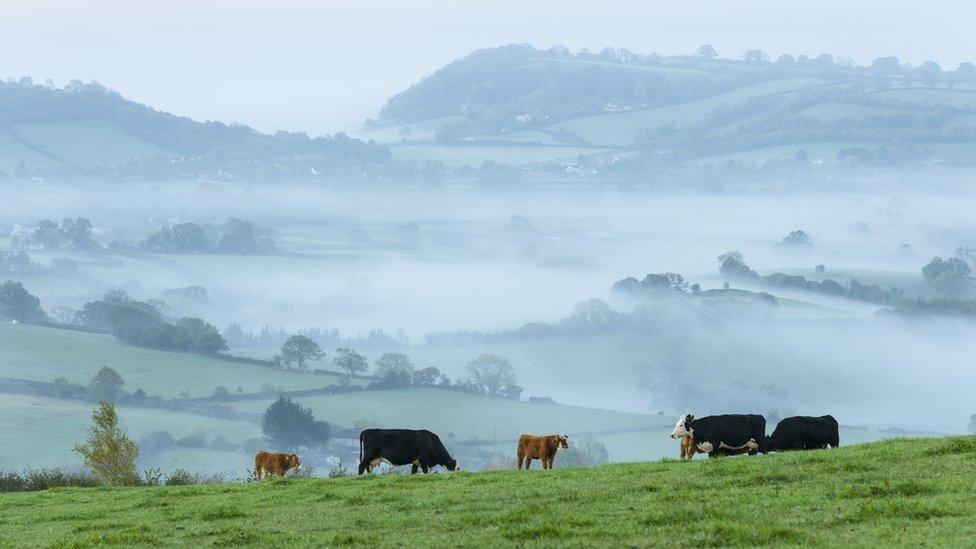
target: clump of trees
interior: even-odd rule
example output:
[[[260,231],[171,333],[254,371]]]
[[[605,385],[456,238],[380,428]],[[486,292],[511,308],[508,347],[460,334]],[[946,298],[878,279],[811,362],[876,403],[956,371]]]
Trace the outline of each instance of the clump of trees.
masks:
[[[639,281],[633,277],[628,277],[617,282],[612,286],[613,291],[634,295],[666,296],[685,295],[689,293],[690,288],[689,284],[682,275],[671,272],[657,274],[649,274]]]
[[[40,299],[28,292],[21,283],[7,280],[0,287],[0,318],[25,322],[41,322],[49,320],[47,315],[40,306]]]
[[[262,420],[262,432],[268,443],[275,449],[288,450],[297,450],[301,448],[312,448],[319,447],[328,442],[331,436],[332,428],[328,422],[316,419],[311,409],[302,406],[285,397],[280,397],[265,410]]]
[[[518,400],[524,387],[519,386],[513,369],[509,360],[494,354],[480,354],[469,362],[466,368],[471,385],[487,395]]]
[[[812,246],[812,243],[808,234],[801,230],[793,230],[777,245],[784,247],[799,248],[808,248]]]
[[[80,217],[76,218],[66,218],[59,224],[50,220],[42,220],[24,236],[15,236],[12,240],[12,246],[33,247],[48,250],[70,249],[91,251],[101,249],[101,245],[93,239],[93,227],[89,220]]]
[[[195,223],[183,223],[166,226],[151,234],[136,246],[145,251],[160,253],[183,253],[187,254],[208,253],[239,254],[265,254],[272,253],[276,250],[270,230],[258,226],[252,222],[236,218],[229,218],[227,222],[219,228],[209,231]]]
[[[79,325],[93,330],[110,332],[123,342],[132,345],[171,351],[191,352],[209,355],[218,354],[228,349],[226,342],[215,327],[199,318],[185,317],[172,321],[166,318],[161,309],[164,304],[131,300],[123,290],[109,291],[102,299],[86,303],[76,316],[76,321]]]
[[[808,291],[833,296],[882,304],[891,304],[902,297],[905,293],[900,289],[896,288],[884,289],[877,285],[865,284],[853,278],[845,286],[831,279],[825,279],[821,281],[808,280],[803,275],[790,275],[783,273],[773,273],[769,275],[762,276],[748,266],[740,252],[736,251],[731,251],[718,256],[719,269],[722,274],[732,279],[778,288]]]
[[[560,450],[557,454],[556,460],[561,466],[582,467],[591,467],[606,464],[609,460],[609,452],[605,445],[590,435],[587,436],[578,441],[571,441],[568,449]]]
[[[929,263],[922,268],[922,276],[937,293],[943,296],[961,298],[969,297],[974,292],[974,281],[971,270],[966,261],[958,257],[952,257],[944,260],[940,257],[934,257]]]

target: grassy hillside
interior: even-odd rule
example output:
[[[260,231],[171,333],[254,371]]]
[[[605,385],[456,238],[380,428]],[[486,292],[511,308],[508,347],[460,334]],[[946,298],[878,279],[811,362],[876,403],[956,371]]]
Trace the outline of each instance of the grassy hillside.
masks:
[[[514,439],[522,432],[551,433],[559,432],[574,433],[623,429],[648,429],[663,428],[668,424],[673,424],[673,419],[669,417],[601,410],[556,404],[534,403],[498,399],[475,394],[435,389],[399,389],[395,390],[303,397],[297,397],[296,401],[312,409],[318,417],[343,426],[350,426],[357,420],[371,420],[384,427],[427,428],[444,435],[452,433],[459,438]],[[232,403],[239,409],[251,412],[264,412],[271,400],[255,400]]]
[[[768,81],[743,87],[706,98],[653,109],[590,116],[559,123],[548,128],[555,130],[562,129],[571,131],[596,144],[605,145],[625,146],[633,143],[642,131],[668,125],[678,128],[690,126],[703,121],[712,109],[725,105],[735,105],[753,98],[782,93],[827,83],[816,79],[783,79]]]
[[[98,120],[82,120],[59,122],[36,122],[16,124],[8,129],[36,148],[69,163],[89,168],[97,166],[112,166],[147,157],[160,155],[167,158],[173,157],[174,153],[126,132],[113,122]]]
[[[191,396],[210,396],[218,385],[235,392],[239,386],[247,393],[259,392],[263,384],[271,384],[286,390],[321,388],[338,382],[336,376],[277,370],[253,365],[234,363],[199,355],[159,351],[128,346],[118,343],[112,336],[40,327],[2,323],[0,327],[0,376],[48,382],[62,376],[70,382],[86,385],[100,368],[109,367],[118,371],[125,381],[125,390],[130,392],[140,388],[150,395],[158,395],[169,398],[178,396],[185,391]]]
[[[0,545],[13,546],[114,544],[129,545],[256,545],[323,546],[327,545],[420,546],[614,546],[695,545],[967,546],[976,538],[972,469],[976,458],[976,436],[918,440],[902,439],[832,450],[686,462],[666,461],[611,465],[598,468],[523,472],[459,473],[409,477],[393,475],[339,479],[280,479],[251,484],[126,489],[70,489],[0,496],[4,511]]]

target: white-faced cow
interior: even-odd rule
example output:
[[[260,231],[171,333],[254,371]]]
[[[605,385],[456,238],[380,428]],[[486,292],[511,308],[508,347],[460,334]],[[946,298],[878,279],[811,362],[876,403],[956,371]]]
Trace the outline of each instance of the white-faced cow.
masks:
[[[835,417],[828,415],[818,417],[804,416],[796,416],[783,419],[779,422],[765,445],[769,451],[804,450],[834,448],[839,447],[839,427]]]
[[[412,465],[411,473],[416,474],[419,469],[426,473],[433,467],[439,465],[451,471],[458,470],[458,462],[449,453],[437,435],[427,430],[385,429],[368,429],[361,432],[360,439],[360,458],[358,474],[362,475],[367,470],[371,472],[381,462],[386,462],[394,466]]]
[[[697,419],[690,413],[679,418],[670,437],[677,439],[691,435],[698,450],[714,457],[729,453],[739,453],[746,452],[752,455],[765,450],[765,420],[762,415],[748,414],[733,414],[710,416]]]

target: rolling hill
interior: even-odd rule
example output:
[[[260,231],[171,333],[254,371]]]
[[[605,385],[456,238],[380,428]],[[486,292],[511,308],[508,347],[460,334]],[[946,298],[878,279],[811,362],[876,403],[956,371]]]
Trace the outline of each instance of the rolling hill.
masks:
[[[640,55],[623,49],[572,53],[560,46],[543,51],[526,44],[479,50],[446,66],[390,99],[377,118],[356,135],[393,145],[395,158],[435,161],[450,167],[479,167],[484,161],[550,165],[549,174],[571,165],[574,173],[596,176],[653,171],[653,166],[761,166],[774,162],[894,164],[925,161],[970,163],[976,159],[976,70],[966,62],[957,71],[944,71],[931,61],[913,69],[884,58],[864,68],[826,55],[814,58],[782,56],[773,63],[754,56],[749,61],[689,56]]]
[[[77,488],[3,495],[4,521],[0,543],[11,546],[111,544],[115,545],[392,546],[666,546],[900,545],[967,546],[976,536],[976,523],[972,519],[972,465],[976,452],[976,436],[935,439],[901,439],[838,449],[683,462],[670,460],[611,465],[590,469],[558,468],[551,471],[506,471],[405,476],[393,475],[331,479],[278,479],[250,484],[104,489]]]
[[[17,81],[0,82],[0,178],[12,176],[20,178],[35,176],[101,176],[175,178],[255,176],[307,177],[311,174],[326,174],[383,163],[390,157],[387,148],[339,135],[311,138],[304,134],[281,132],[274,135],[262,134],[244,125],[215,122],[199,122],[160,111],[125,99],[119,94],[96,83],[84,84],[76,81],[62,88],[35,85],[28,77]]]

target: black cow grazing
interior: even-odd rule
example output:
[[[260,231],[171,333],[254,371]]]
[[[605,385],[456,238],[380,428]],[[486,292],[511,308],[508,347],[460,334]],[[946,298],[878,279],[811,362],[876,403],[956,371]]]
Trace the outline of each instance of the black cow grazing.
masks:
[[[763,416],[752,414],[732,414],[711,416],[695,419],[693,415],[688,414],[679,418],[671,437],[679,439],[687,435],[691,435],[698,450],[707,453],[711,457],[717,457],[724,454],[746,452],[753,456],[762,450],[765,454],[765,420]]]
[[[360,458],[358,474],[362,475],[365,470],[371,472],[382,460],[394,466],[412,464],[411,474],[416,474],[419,467],[426,475],[431,467],[440,465],[451,471],[458,470],[458,463],[448,452],[437,435],[427,430],[385,429],[366,429],[360,433]]]
[[[804,450],[834,448],[839,447],[839,424],[831,414],[819,417],[803,416],[788,417],[780,421],[765,444],[769,451],[794,450]]]

